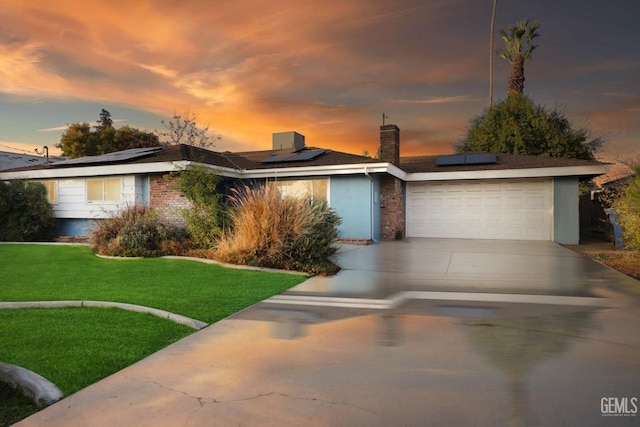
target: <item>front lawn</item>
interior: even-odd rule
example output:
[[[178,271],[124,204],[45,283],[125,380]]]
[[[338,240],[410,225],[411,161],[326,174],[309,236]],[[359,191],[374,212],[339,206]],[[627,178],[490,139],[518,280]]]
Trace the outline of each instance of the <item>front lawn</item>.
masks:
[[[0,244],[1,279],[0,301],[98,300],[129,303],[158,308],[210,323],[217,321],[268,297],[281,292],[305,280],[304,276],[258,272],[225,268],[215,265],[183,260],[152,259],[119,260],[98,258],[85,246],[32,245]],[[38,373],[56,384],[67,396],[109,375],[194,332],[191,328],[147,314],[129,312],[113,308],[68,308],[64,309],[34,309],[0,310],[0,361],[25,367]],[[37,410],[18,395],[0,387],[0,426],[10,424]]]
[[[61,309],[34,309],[0,310],[0,335],[3,339],[3,344],[0,348],[0,361],[24,367],[38,373],[57,385],[66,396],[134,363],[162,348],[194,332],[191,328],[148,314],[131,312],[113,308],[65,308]]]
[[[266,298],[279,293],[305,280],[303,276],[233,269],[186,260],[172,260],[159,258],[118,260],[98,258],[85,246],[33,245],[4,245],[0,246],[0,264],[2,268],[2,285],[0,289],[0,301],[91,300],[121,302],[158,308],[206,322],[212,323]]]

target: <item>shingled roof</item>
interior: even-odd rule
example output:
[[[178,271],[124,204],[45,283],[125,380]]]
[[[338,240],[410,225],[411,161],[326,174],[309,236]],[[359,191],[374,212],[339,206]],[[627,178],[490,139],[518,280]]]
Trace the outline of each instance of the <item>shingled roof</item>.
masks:
[[[36,165],[12,169],[12,171],[19,171],[94,166],[155,163],[168,162],[188,161],[216,166],[223,168],[242,170],[250,170],[297,167],[371,163],[380,163],[377,159],[326,149],[307,147],[296,151],[292,149],[255,151],[245,152],[218,152],[186,145],[171,145],[173,146],[142,148],[95,156],[90,156],[44,165]],[[273,156],[306,152],[316,150],[322,153],[309,160],[261,163],[266,159]]]
[[[420,156],[402,157],[400,160],[400,168],[408,173],[447,172],[489,170],[522,169],[541,168],[552,168],[578,166],[602,165],[603,163],[596,160],[590,160],[570,159],[529,155],[500,154],[496,154],[497,163],[491,164],[436,166],[436,159],[441,156]]]
[[[312,147],[306,147],[300,150],[289,149],[239,152],[218,152],[186,145],[174,145],[172,146],[140,148],[96,156],[91,156],[42,165],[34,165],[14,169],[10,171],[22,171],[115,165],[165,163],[188,161],[241,171],[305,167],[314,167],[384,163],[378,159],[331,150]],[[400,162],[400,169],[407,173],[426,173],[520,169],[551,168],[600,165],[604,163],[594,160],[580,160],[526,155],[496,154],[496,163],[486,164],[472,164],[436,166],[436,159],[441,156],[421,156],[401,157]],[[297,160],[278,160],[287,158],[289,153]],[[306,159],[305,153],[313,154],[310,159]]]

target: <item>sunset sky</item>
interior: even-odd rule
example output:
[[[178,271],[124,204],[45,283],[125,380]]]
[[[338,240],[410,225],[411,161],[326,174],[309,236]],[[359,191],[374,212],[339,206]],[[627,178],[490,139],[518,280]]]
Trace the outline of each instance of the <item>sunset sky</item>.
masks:
[[[47,145],[53,149],[67,123],[96,121],[101,108],[109,110],[118,127],[125,124],[142,129],[162,129],[161,120],[188,109],[199,114],[199,122],[222,136],[215,149],[235,151],[270,148],[272,133],[293,130],[304,134],[308,145],[361,154],[365,150],[375,154],[383,111],[401,130],[402,155],[448,153],[465,132],[468,121],[487,107],[489,87],[489,36],[493,0],[365,0],[361,1],[219,0],[101,0],[0,0],[0,151],[28,150]],[[525,64],[525,91],[535,102],[563,110],[576,127],[585,127],[607,139],[602,155],[607,158],[640,150],[640,0],[498,0],[495,48],[503,47],[497,31],[525,18],[542,21],[533,60]],[[495,56],[494,101],[506,96],[509,64]]]

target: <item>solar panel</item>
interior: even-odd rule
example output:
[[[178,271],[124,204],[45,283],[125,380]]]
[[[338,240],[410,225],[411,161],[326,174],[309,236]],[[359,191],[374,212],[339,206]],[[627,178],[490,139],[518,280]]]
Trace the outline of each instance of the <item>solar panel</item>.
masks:
[[[465,164],[493,164],[497,163],[497,158],[495,153],[481,153],[477,154],[470,154],[466,155]]]
[[[443,166],[464,165],[465,163],[465,155],[443,155],[437,157],[435,164],[437,166]]]
[[[306,150],[297,152],[294,157],[288,159],[285,161],[303,161],[315,159],[317,157],[325,153],[327,151],[325,150],[320,149],[316,149],[314,150]]]
[[[145,147],[143,148],[135,148],[101,155],[93,156],[89,156],[67,160],[63,162],[59,162],[59,164],[69,165],[72,164],[82,164],[105,163],[111,163],[135,159],[160,150],[164,147]]]
[[[310,150],[302,150],[297,152],[284,154],[280,155],[275,155],[268,158],[260,161],[260,163],[273,163],[305,161],[312,160],[325,153],[327,150],[317,149],[312,149]]]
[[[288,154],[280,155],[272,155],[271,157],[261,160],[260,163],[277,163],[287,161],[285,160],[289,158],[293,155],[289,153]]]
[[[455,155],[449,155],[437,156],[435,164],[437,166],[453,166],[468,165],[489,164],[493,164],[497,163],[497,158],[495,153],[479,153],[477,154]]]

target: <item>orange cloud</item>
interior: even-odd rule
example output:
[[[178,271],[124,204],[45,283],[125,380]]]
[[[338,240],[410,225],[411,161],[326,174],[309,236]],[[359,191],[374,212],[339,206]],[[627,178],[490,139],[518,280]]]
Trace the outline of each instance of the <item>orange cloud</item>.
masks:
[[[402,130],[403,155],[446,150],[462,136],[467,121],[485,107],[487,65],[484,27],[476,35],[473,24],[451,26],[462,1],[366,3],[326,0],[320,8],[317,3],[276,0],[258,5],[252,2],[149,1],[88,1],[4,0],[0,24],[0,93],[33,98],[77,100],[123,105],[167,117],[187,109],[200,114],[200,120],[222,135],[217,148],[231,150],[269,147],[272,131],[297,130],[306,135],[309,144],[359,153],[365,150],[376,153],[380,115],[385,111]],[[591,72],[637,68],[636,63],[613,59],[582,69]],[[607,114],[596,126],[601,129],[620,119]],[[626,120],[620,126],[637,131],[638,125]],[[475,2],[466,2],[465,8],[482,8]],[[505,83],[496,77],[496,88]]]

